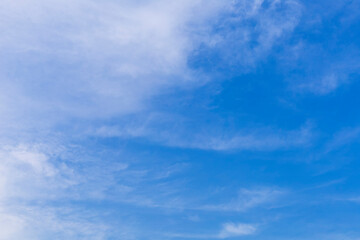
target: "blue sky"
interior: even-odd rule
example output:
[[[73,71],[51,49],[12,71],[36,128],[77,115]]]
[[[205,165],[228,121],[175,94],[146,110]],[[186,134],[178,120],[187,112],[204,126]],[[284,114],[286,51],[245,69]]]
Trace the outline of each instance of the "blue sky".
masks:
[[[210,239],[289,240],[360,240],[360,162],[360,114],[358,110],[360,85],[360,1],[304,0],[177,0],[106,0],[102,1],[82,0],[1,0],[0,5],[0,169],[0,240],[26,239],[163,240]]]

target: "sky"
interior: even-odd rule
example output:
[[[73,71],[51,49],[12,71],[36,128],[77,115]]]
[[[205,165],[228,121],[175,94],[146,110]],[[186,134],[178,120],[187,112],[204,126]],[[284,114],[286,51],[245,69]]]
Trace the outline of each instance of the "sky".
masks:
[[[360,113],[357,109],[360,104],[360,1],[356,0],[128,0],[0,0],[0,240],[79,240],[185,240],[210,239],[279,240],[360,240]]]

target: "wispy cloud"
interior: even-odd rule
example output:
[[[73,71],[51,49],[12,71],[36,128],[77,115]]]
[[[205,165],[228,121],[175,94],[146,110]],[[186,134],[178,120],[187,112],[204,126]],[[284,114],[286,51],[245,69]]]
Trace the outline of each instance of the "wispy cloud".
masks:
[[[48,238],[61,239],[65,238],[70,239],[79,239],[83,238],[92,239],[105,239],[112,233],[112,229],[102,222],[98,220],[89,212],[81,210],[77,210],[73,207],[65,208],[67,207],[56,208],[52,207],[19,205],[7,205],[6,208],[0,207],[0,222],[3,226],[0,231],[0,239],[7,239],[11,240],[20,239],[37,239]]]
[[[348,201],[356,203],[360,203],[360,197],[352,197],[354,198],[349,198]]]
[[[201,126],[192,126],[190,121],[181,118],[158,115],[152,115],[147,117],[142,117],[141,121],[135,119],[129,124],[124,123],[116,125],[102,126],[89,131],[89,134],[104,137],[114,137],[135,139],[142,138],[168,146],[186,148],[221,151],[237,150],[241,151],[246,150],[269,151],[273,150],[309,146],[314,138],[311,124],[307,123],[299,129],[286,131],[267,127],[254,129],[234,130],[215,125]]]
[[[17,146],[3,146],[0,150],[0,221],[3,226],[0,231],[0,239],[38,239],[43,237],[62,238],[72,238],[85,237],[91,239],[103,239],[109,229],[104,223],[98,222],[97,223],[84,216],[85,212],[69,206],[55,207],[51,205],[52,201],[62,201],[69,198],[73,198],[71,189],[79,183],[77,178],[73,173],[73,169],[69,168],[64,162],[54,162],[51,156],[56,156],[57,152],[50,152],[49,146],[39,145],[29,145],[24,144]]]
[[[41,198],[51,198],[59,191],[73,184],[71,168],[70,170],[65,164],[59,162],[54,163],[49,155],[50,153],[41,146],[23,144],[18,146],[3,146],[0,150],[0,172],[1,170],[0,197],[2,202],[14,199],[24,199],[29,200]]]
[[[351,83],[351,75],[358,74],[359,65],[357,62],[353,62],[353,59],[359,59],[359,56],[346,56],[346,58],[336,60],[337,63],[334,65],[328,65],[323,69],[319,69],[322,73],[316,76],[309,76],[306,80],[302,80],[300,84],[295,85],[294,90],[300,92],[310,92],[319,95],[325,95],[333,92],[337,89],[343,85]],[[304,78],[304,76],[301,77]]]
[[[130,223],[123,222],[121,217],[116,220],[119,225],[115,227],[106,221],[107,215],[94,207],[83,207],[77,203],[85,201],[89,203],[104,201],[151,208],[162,208],[161,204],[167,202],[169,207],[183,206],[174,200],[170,186],[166,186],[166,178],[178,171],[180,166],[161,167],[157,165],[157,170],[152,173],[135,169],[128,169],[129,165],[119,160],[102,162],[92,154],[93,160],[86,158],[91,156],[84,154],[80,157],[78,149],[72,154],[69,146],[61,150],[56,146],[48,144],[23,144],[17,146],[1,146],[0,152],[0,223],[4,223],[0,231],[0,239],[46,239],[50,237],[57,239],[106,239],[112,236],[120,236],[124,239],[134,239],[138,235]],[[156,188],[157,196],[151,196]],[[87,151],[82,146],[80,151]],[[143,189],[145,185],[148,189]]]
[[[360,134],[360,127],[353,127],[355,128],[350,128],[344,129],[334,134],[331,140],[327,143],[325,147],[325,151],[328,152],[335,150],[339,148],[357,140],[359,140]]]
[[[252,1],[246,0],[244,1],[234,1],[234,4],[229,8],[228,17],[221,18],[216,27],[214,33],[217,37],[215,42],[210,45],[208,49],[203,49],[203,54],[211,53],[214,51],[221,55],[223,61],[219,64],[224,64],[240,68],[244,70],[255,66],[257,61],[264,60],[273,46],[284,37],[291,32],[296,26],[302,13],[302,5],[297,1],[288,0],[280,1],[273,0],[267,1]],[[231,49],[237,49],[233,52]]]
[[[219,233],[215,234],[169,234],[165,235],[174,238],[182,238],[203,239],[224,239],[243,236],[252,235],[256,233],[256,226],[250,224],[238,223],[227,223],[223,224],[222,228]]]
[[[323,14],[319,15],[314,19],[314,13],[318,9],[312,8],[318,4],[310,4],[304,13],[301,24],[299,22],[299,29],[307,28],[310,29],[317,29],[317,38],[298,37],[297,32],[293,35],[290,41],[285,44],[279,55],[288,79],[290,89],[298,93],[310,93],[315,95],[322,96],[333,93],[338,89],[355,81],[359,73],[359,68],[360,50],[356,44],[349,44],[346,42],[341,42],[348,37],[341,38],[340,36],[350,36],[352,33],[351,27],[358,22],[355,19],[359,16],[353,12],[360,7],[350,1],[343,1],[343,2],[328,4],[329,9],[324,10]],[[326,27],[325,22],[331,22],[338,27],[331,29]]]
[[[229,212],[245,211],[255,207],[258,207],[262,205],[266,205],[275,201],[282,195],[286,192],[276,189],[270,188],[256,188],[254,189],[242,189],[238,192],[238,196],[230,201],[230,202],[213,205],[205,205],[199,209],[210,211],[231,211]]]

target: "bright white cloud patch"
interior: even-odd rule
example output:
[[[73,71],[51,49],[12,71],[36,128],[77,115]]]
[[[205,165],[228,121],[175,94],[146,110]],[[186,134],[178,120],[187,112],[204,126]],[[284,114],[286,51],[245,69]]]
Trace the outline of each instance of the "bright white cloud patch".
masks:
[[[204,1],[158,1],[143,2],[129,1],[111,2],[81,1],[2,1],[1,6],[1,20],[0,30],[6,37],[0,41],[0,52],[7,58],[2,60],[2,67],[0,73],[2,84],[7,87],[2,89],[2,112],[17,119],[24,116],[34,121],[41,117],[45,117],[50,121],[57,121],[50,116],[56,114],[64,117],[75,116],[95,118],[138,111],[144,105],[143,101],[171,86],[179,86],[196,81],[186,63],[189,52],[196,47],[197,37],[208,20],[221,12],[224,4],[217,1],[204,2]],[[31,113],[26,111],[31,108]]]
[[[219,235],[219,238],[223,238],[236,237],[240,236],[251,235],[255,233],[256,232],[256,228],[252,225],[248,224],[237,223],[239,224],[231,223],[227,223],[223,225],[223,228]]]

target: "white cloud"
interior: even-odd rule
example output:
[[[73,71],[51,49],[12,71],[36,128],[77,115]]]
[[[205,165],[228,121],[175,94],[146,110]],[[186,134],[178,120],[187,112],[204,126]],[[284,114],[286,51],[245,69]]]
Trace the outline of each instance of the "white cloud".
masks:
[[[250,224],[238,223],[226,223],[224,224],[223,224],[222,228],[218,234],[166,234],[166,236],[173,238],[181,238],[200,239],[224,239],[244,236],[251,235],[255,234],[257,229],[256,226]]]
[[[0,235],[0,239],[38,239],[40,234],[51,230],[47,228],[51,225],[62,224],[60,219],[56,220],[56,216],[52,216],[50,220],[43,214],[46,210],[46,206],[39,207],[33,209],[31,202],[44,201],[55,198],[57,199],[63,190],[71,185],[71,180],[63,176],[68,169],[60,164],[56,167],[51,161],[49,155],[42,146],[31,146],[23,144],[16,146],[2,146],[0,150],[0,220],[1,226]],[[41,223],[44,230],[40,230]],[[38,231],[36,234],[36,227]]]
[[[32,145],[32,146],[22,144],[17,146],[3,146],[0,150],[0,198],[1,202],[10,201],[14,199],[30,200],[42,197],[51,198],[56,191],[72,184],[72,180],[70,179],[71,171],[63,164],[59,162],[55,165],[51,162],[48,154],[41,149],[41,146]]]
[[[24,227],[24,218],[22,218],[18,216],[12,214],[4,213],[2,209],[0,211],[0,223],[2,227],[1,226],[0,235],[0,239],[3,240],[20,239],[22,236],[23,238],[22,234]]]
[[[236,237],[240,236],[251,235],[255,233],[256,231],[256,227],[252,225],[248,224],[236,223],[238,224],[232,223],[227,223],[223,225],[223,229],[221,231],[219,235],[219,238],[223,238]]]
[[[289,131],[269,131],[265,129],[263,131],[258,129],[253,132],[247,133],[240,133],[228,136],[200,136],[200,139],[196,139],[199,141],[194,141],[189,147],[204,149],[223,151],[230,150],[257,150],[264,151],[280,149],[284,149],[292,147],[299,147],[305,146],[309,144],[312,137],[311,133],[308,128],[303,128],[299,130]],[[184,144],[185,146],[188,144]]]
[[[343,146],[353,142],[359,140],[360,134],[360,127],[352,127],[354,128],[350,128],[344,129],[334,134],[330,140],[325,146],[325,152],[327,153],[334,150],[341,148]]]
[[[349,198],[348,201],[358,203],[360,203],[360,197],[352,197],[354,198]]]
[[[0,42],[0,51],[7,59],[2,61],[0,72],[1,82],[7,88],[2,88],[2,97],[6,103],[0,109],[15,116],[17,121],[20,117],[35,118],[33,121],[46,117],[47,121],[64,121],[64,117],[77,116],[92,118],[100,118],[118,114],[135,112],[142,108],[145,100],[169,87],[200,82],[192,76],[186,62],[189,52],[194,48],[196,35],[206,20],[221,11],[223,4],[218,1],[180,1],[165,1],[159,0],[147,2],[121,1],[122,2],[104,1],[100,3],[93,1],[25,1],[5,1],[1,3],[1,22],[0,29],[6,37]],[[4,69],[13,69],[16,66],[16,72],[10,72]],[[56,113],[57,119],[51,116]],[[26,73],[31,68],[31,74]]]
[[[324,69],[319,70],[324,72],[316,77],[310,76],[300,84],[297,84],[293,87],[295,91],[302,92],[308,92],[319,95],[326,95],[331,93],[335,91],[342,86],[350,83],[351,74],[356,74],[357,72],[358,66],[354,66],[351,62],[345,60],[337,65],[348,65],[344,67],[339,66],[335,68],[331,66],[324,66]]]
[[[84,201],[103,198],[104,192],[112,186],[112,194],[118,194],[117,196],[128,191],[127,187],[115,182],[111,179],[114,172],[118,173],[126,170],[127,165],[120,162],[112,164],[110,169],[99,168],[95,170],[91,168],[89,160],[84,170],[75,165],[84,161],[80,159],[63,159],[63,155],[72,158],[76,155],[62,152],[61,147],[42,144],[21,144],[16,146],[4,145],[0,148],[0,225],[0,239],[8,240],[17,239],[91,239],[95,240],[106,239],[115,232],[124,239],[133,239],[131,227],[126,223],[122,223],[117,229],[109,226],[96,209],[90,209],[72,205],[72,202],[79,200]]]
[[[354,81],[359,73],[359,67],[360,51],[356,46],[348,45],[345,48],[335,52],[329,48],[333,43],[329,44],[327,41],[329,36],[322,34],[321,37],[323,37],[326,44],[316,43],[311,42],[311,39],[304,40],[306,39],[297,40],[296,44],[289,46],[284,46],[285,50],[282,57],[284,70],[287,76],[290,87],[293,91],[300,93],[309,93],[321,96],[333,93],[338,89]],[[322,28],[321,24],[325,21],[331,21],[325,13],[324,19],[318,22],[312,24],[312,28]],[[328,33],[335,36],[343,34],[335,31],[336,32]],[[343,23],[341,29],[348,31],[346,24]],[[344,40],[337,40],[337,44]],[[332,39],[339,39],[337,37]]]
[[[228,211],[232,212],[241,211],[245,211],[250,209],[261,205],[265,205],[274,202],[278,198],[286,192],[276,189],[270,188],[257,188],[253,189],[241,189],[238,193],[237,197],[228,202],[212,205],[205,205],[199,209],[210,211]]]
[[[103,215],[103,210],[92,207],[83,207],[77,203],[85,202],[90,203],[106,200],[114,203],[153,208],[164,208],[179,209],[183,207],[182,199],[178,199],[178,190],[174,181],[167,183],[166,178],[181,170],[185,166],[179,165],[162,166],[158,165],[151,170],[144,166],[136,168],[124,162],[121,156],[115,160],[104,158],[101,154],[97,155],[87,152],[91,151],[81,146],[73,146],[61,147],[48,144],[24,144],[15,146],[5,145],[0,148],[0,223],[6,220],[5,228],[0,228],[0,239],[46,239],[50,237],[54,239],[105,239],[109,236],[116,236],[125,239],[135,239],[140,233],[135,231],[129,222],[123,221],[121,217],[117,218],[115,223],[107,220],[108,215]]]
[[[221,18],[215,25],[217,30],[211,33],[216,36],[214,43],[208,45],[211,47],[205,49],[210,52],[215,51],[223,61],[221,61],[220,65],[230,66],[230,69],[236,68],[237,70],[248,71],[256,67],[257,63],[265,59],[268,55],[273,46],[278,44],[291,33],[297,25],[302,12],[302,6],[298,1],[286,0],[255,1],[249,0],[243,1],[234,1],[228,12],[228,17]]]
[[[110,235],[112,230],[105,224],[95,218],[87,210],[78,210],[71,208],[61,207],[61,208],[38,206],[22,206],[16,205],[8,205],[6,208],[0,207],[0,222],[2,227],[0,231],[0,240],[8,240],[27,239],[31,240],[40,239],[89,239],[96,240],[105,239]]]
[[[87,131],[91,135],[106,137],[135,138],[143,138],[168,146],[220,151],[239,150],[239,151],[246,150],[267,151],[297,147],[302,147],[310,145],[313,138],[312,127],[310,123],[307,123],[299,129],[285,131],[280,129],[264,128],[236,130],[225,128],[214,125],[205,125],[199,126],[193,125],[193,120],[185,119],[180,116],[167,116],[163,114],[152,114],[148,116],[142,116],[139,119],[133,118],[131,122],[122,122],[116,125],[104,125]]]

